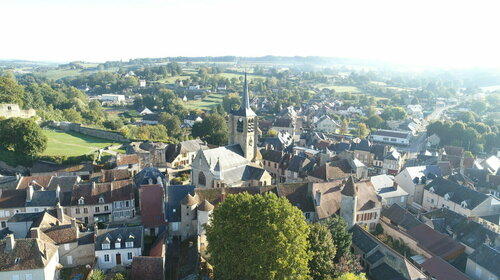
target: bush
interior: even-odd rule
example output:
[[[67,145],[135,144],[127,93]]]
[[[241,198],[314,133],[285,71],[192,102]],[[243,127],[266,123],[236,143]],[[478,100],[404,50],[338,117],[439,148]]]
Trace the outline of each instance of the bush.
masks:
[[[383,226],[382,228],[381,224],[377,224],[375,228],[375,235],[379,235],[384,233]]]

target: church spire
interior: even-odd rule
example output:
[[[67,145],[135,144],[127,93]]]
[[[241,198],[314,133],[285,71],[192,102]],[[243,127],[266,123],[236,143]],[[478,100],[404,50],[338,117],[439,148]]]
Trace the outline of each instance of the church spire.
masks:
[[[249,100],[248,88],[247,79],[247,74],[245,70],[244,79],[244,85],[243,94],[242,107],[245,111],[245,109],[250,109]]]

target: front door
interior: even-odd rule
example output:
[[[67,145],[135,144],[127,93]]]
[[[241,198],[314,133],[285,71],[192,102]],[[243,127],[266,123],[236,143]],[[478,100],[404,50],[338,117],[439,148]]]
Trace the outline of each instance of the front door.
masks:
[[[116,265],[121,265],[121,254],[117,253],[119,254],[116,254]]]

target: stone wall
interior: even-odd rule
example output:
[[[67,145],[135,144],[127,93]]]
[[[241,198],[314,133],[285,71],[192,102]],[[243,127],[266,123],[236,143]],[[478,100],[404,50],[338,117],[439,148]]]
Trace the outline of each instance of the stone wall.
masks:
[[[76,123],[62,122],[50,122],[49,126],[60,129],[66,131],[71,131],[80,133],[86,135],[110,140],[118,142],[131,142],[129,140],[119,133],[105,130],[101,129],[86,127]]]

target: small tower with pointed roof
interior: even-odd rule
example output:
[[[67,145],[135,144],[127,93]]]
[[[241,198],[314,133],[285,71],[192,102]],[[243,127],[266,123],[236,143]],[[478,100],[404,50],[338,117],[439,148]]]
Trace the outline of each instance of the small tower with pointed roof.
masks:
[[[346,182],[341,192],[341,200],[340,213],[341,217],[345,219],[348,225],[348,228],[352,227],[356,222],[357,208],[358,190],[355,182],[354,181],[354,177],[351,175]]]
[[[213,187],[215,188],[222,187],[223,182],[224,178],[220,161],[220,158],[218,158],[215,166],[213,170]]]
[[[237,110],[230,111],[228,126],[229,130],[228,143],[229,145],[236,144],[240,145],[242,149],[244,157],[253,162],[257,161],[257,143],[258,119],[254,111],[250,108],[247,75],[245,71],[244,83],[241,107]]]
[[[184,240],[189,237],[195,235],[197,230],[196,213],[196,209],[198,205],[198,198],[196,194],[194,196],[188,193],[181,202],[181,224],[180,229],[181,239]]]

